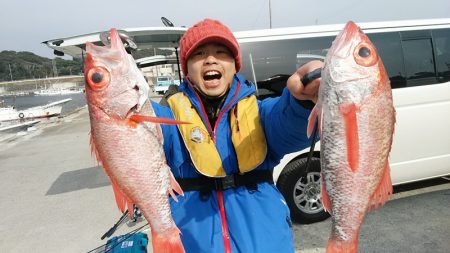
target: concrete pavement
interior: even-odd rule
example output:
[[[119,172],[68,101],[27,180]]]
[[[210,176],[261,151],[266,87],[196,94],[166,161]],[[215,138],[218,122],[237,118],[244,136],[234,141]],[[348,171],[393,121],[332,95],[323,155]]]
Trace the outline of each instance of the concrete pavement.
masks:
[[[0,204],[1,220],[0,224],[1,252],[86,252],[104,243],[99,237],[120,217],[120,213],[116,208],[109,181],[90,153],[89,142],[89,121],[87,110],[83,109],[77,113],[50,124],[43,129],[12,141],[1,144],[0,153],[0,171],[2,200]],[[123,225],[119,230],[119,234],[133,229]]]

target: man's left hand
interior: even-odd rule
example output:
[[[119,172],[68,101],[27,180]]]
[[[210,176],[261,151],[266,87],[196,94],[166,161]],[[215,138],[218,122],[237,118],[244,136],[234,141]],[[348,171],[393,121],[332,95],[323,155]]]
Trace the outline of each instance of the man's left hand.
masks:
[[[321,78],[313,79],[306,87],[301,81],[302,77],[308,73],[313,71],[318,68],[322,68],[324,64],[322,61],[317,60],[313,60],[303,65],[291,76],[289,78],[287,82],[287,87],[292,95],[299,100],[310,100],[316,103],[318,98],[318,94],[320,83]]]

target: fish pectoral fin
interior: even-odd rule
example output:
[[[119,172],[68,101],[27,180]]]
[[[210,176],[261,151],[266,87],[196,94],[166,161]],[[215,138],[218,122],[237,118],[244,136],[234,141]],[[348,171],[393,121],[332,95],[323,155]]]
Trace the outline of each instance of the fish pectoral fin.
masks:
[[[354,173],[358,169],[359,157],[359,142],[358,129],[357,116],[358,106],[352,102],[348,104],[342,104],[338,107],[343,117],[345,129],[346,136],[347,158],[350,168]]]
[[[330,199],[325,187],[325,184],[323,178],[323,173],[321,176],[321,198],[323,206],[325,211],[331,214],[332,212]]]
[[[377,208],[382,206],[388,200],[389,196],[393,194],[393,189],[390,174],[390,167],[388,162],[386,162],[384,173],[382,178],[377,188],[373,194],[370,199],[368,212],[370,212],[370,210],[373,203],[375,206],[374,210],[377,210]]]
[[[158,117],[152,116],[142,115],[134,114],[136,115],[132,115],[129,119],[130,120],[137,123],[146,122],[150,122],[162,124],[170,124],[172,125],[177,124],[175,125],[182,124],[191,124],[191,122],[180,121],[178,120],[167,118]]]
[[[176,202],[178,202],[178,199],[175,193],[177,193],[180,195],[184,196],[184,193],[178,182],[176,180],[169,168],[167,169],[169,170],[170,184],[169,193]]]

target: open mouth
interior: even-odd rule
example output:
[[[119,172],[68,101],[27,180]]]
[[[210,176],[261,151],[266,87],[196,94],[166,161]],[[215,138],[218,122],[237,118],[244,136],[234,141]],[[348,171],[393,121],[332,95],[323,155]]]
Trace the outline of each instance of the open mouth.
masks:
[[[218,71],[212,70],[210,71],[206,71],[203,75],[203,79],[206,81],[219,80],[222,76],[222,74]]]

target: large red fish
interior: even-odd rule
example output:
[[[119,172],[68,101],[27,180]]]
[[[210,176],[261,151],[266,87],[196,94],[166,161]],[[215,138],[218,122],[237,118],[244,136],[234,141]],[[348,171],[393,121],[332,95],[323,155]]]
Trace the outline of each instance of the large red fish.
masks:
[[[86,42],[86,50],[87,54],[85,64],[86,93],[91,125],[91,144],[98,161],[100,161],[111,180],[118,206],[121,211],[132,208],[132,203],[137,205],[150,225],[152,234],[153,253],[168,252],[184,252],[180,236],[180,231],[175,224],[171,215],[168,197],[169,192],[175,197],[174,190],[182,195],[182,190],[175,180],[166,163],[162,145],[162,134],[159,124],[143,122],[155,116],[154,112],[148,99],[139,111],[142,116],[136,114],[136,110],[140,105],[142,90],[147,84],[142,74],[137,67],[131,55],[127,54],[116,29],[111,29],[110,33],[111,45],[102,47]],[[161,120],[166,123],[170,121]]]
[[[325,65],[323,69],[318,101],[311,114],[308,129],[308,135],[312,131],[314,124],[318,119],[321,135],[322,201],[325,209],[332,214],[332,229],[326,250],[327,253],[336,252],[357,252],[358,244],[358,233],[366,213],[370,210],[373,204],[376,208],[386,202],[392,191],[392,187],[388,157],[391,147],[393,136],[395,120],[395,111],[393,105],[390,83],[381,60],[374,46],[369,39],[356,24],[350,21],[335,39],[325,59]]]

